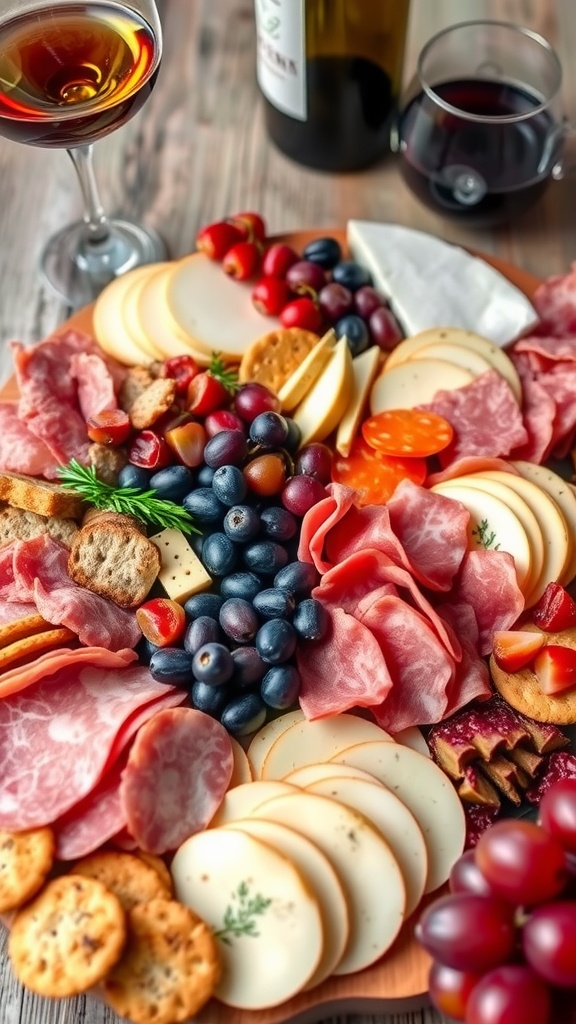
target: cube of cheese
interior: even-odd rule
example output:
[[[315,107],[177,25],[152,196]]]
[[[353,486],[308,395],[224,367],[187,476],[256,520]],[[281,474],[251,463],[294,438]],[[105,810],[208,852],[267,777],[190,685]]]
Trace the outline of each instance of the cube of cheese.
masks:
[[[161,568],[157,579],[172,600],[183,603],[191,596],[210,587],[213,580],[189,544],[184,534],[176,529],[165,529],[149,538],[158,547],[161,557]]]

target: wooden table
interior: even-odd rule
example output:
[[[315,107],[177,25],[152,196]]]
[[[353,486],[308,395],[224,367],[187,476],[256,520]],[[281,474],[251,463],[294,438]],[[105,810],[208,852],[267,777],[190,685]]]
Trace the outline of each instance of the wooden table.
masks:
[[[298,167],[279,154],[267,141],[255,81],[253,0],[158,0],[165,29],[165,54],[156,89],[144,110],[126,127],[97,146],[96,163],[103,198],[109,212],[141,218],[162,232],[174,258],[191,251],[198,226],[239,209],[258,209],[266,218],[271,232],[289,231],[304,226],[327,228],[344,224],[351,217],[400,222],[503,257],[540,276],[564,272],[576,256],[576,208],[573,178],[553,184],[540,204],[518,226],[476,234],[457,227],[420,207],[400,181],[392,157],[365,173],[330,176]],[[8,340],[18,338],[30,344],[48,333],[67,316],[69,311],[41,285],[36,269],[40,250],[48,235],[81,213],[80,198],[65,154],[20,146],[0,139],[0,376],[9,373]],[[564,95],[566,116],[576,119],[576,5],[566,0],[413,0],[406,69],[411,74],[420,47],[437,29],[458,21],[487,17],[524,24],[546,35],[557,47],[564,65]],[[15,984],[6,963],[0,975],[0,1020],[5,1024],[116,1024],[117,1018],[92,1000],[45,1001],[32,997]],[[394,1015],[347,1018],[365,1024],[438,1024],[440,1018],[431,1010]]]

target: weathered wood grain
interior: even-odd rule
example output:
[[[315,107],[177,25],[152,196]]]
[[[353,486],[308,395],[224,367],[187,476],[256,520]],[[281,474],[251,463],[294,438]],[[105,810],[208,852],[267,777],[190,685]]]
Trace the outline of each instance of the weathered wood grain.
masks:
[[[141,218],[162,232],[174,257],[190,252],[198,226],[235,209],[257,208],[264,214],[273,233],[309,226],[339,226],[352,217],[395,221],[426,230],[464,245],[488,251],[541,276],[564,271],[576,256],[576,208],[573,176],[552,185],[544,199],[522,223],[496,231],[474,232],[462,229],[422,208],[401,183],[392,158],[361,174],[330,176],[298,167],[273,148],[266,138],[254,73],[253,0],[158,0],[165,32],[165,54],[156,89],[146,107],[131,123],[96,147],[96,166],[107,211]],[[9,373],[9,339],[18,338],[29,344],[45,335],[66,317],[69,311],[40,284],[36,268],[42,245],[50,233],[81,214],[80,196],[66,154],[20,146],[0,139],[0,380]],[[413,0],[406,63],[406,78],[412,73],[420,47],[435,31],[453,22],[485,17],[521,23],[542,32],[557,46],[565,71],[563,95],[567,117],[576,119],[576,5],[566,0]],[[0,1021],[4,1024],[118,1024],[118,1018],[95,1000],[82,998],[55,1002],[34,998],[15,983],[6,962],[3,937],[0,949]],[[440,1024],[440,1016],[429,1010],[388,1016],[331,1017],[334,1024]],[[576,142],[569,147],[576,163]]]

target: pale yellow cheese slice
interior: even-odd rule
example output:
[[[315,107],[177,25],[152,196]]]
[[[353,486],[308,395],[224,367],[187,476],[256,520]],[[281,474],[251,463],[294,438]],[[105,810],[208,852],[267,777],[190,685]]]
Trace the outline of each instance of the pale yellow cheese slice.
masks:
[[[303,711],[298,708],[269,721],[259,730],[255,733],[247,749],[247,756],[251,767],[253,778],[258,780],[261,776],[262,766],[270,748],[280,734],[297,722],[303,721],[305,717]]]
[[[320,762],[299,767],[285,777],[283,781],[306,790],[314,782],[323,781],[328,778],[350,778],[361,779],[381,787],[386,788],[376,777],[363,770],[346,765],[340,764],[336,765],[332,762]]]
[[[342,336],[336,344],[325,367],[302,401],[293,412],[293,417],[301,432],[301,445],[303,446],[315,441],[323,441],[338,425],[348,406],[351,397],[354,381],[352,358],[346,338]]]
[[[147,287],[153,278],[171,265],[167,262],[163,262],[140,267],[134,273],[128,287],[122,294],[120,302],[120,315],[129,334],[134,337],[139,347],[150,354],[153,359],[162,361],[165,357],[164,350],[157,345],[151,333],[144,329],[137,315],[137,303],[142,290]]]
[[[492,369],[491,364],[478,352],[460,345],[448,343],[429,344],[426,348],[419,349],[410,356],[410,361],[421,359],[442,359],[468,370],[476,377]]]
[[[338,452],[343,456],[347,456],[358,432],[370,390],[377,373],[380,362],[380,352],[377,346],[372,346],[352,360],[354,376],[353,388],[350,401],[337,430],[335,446]]]
[[[386,740],[393,742],[390,736],[374,722],[348,714],[342,714],[312,721],[305,720],[296,723],[277,737],[264,760],[260,775],[264,779],[282,779],[299,767],[328,760],[340,750],[357,743]]]
[[[332,974],[342,959],[349,937],[349,911],[345,893],[337,874],[328,858],[318,847],[302,834],[277,822],[249,818],[235,822],[225,828],[239,830],[267,844],[293,863],[310,890],[318,901],[324,929],[324,944],[322,954],[316,969],[304,988],[308,989],[314,987]]]
[[[422,359],[402,363],[389,369],[386,365],[383,372],[375,381],[370,392],[370,410],[373,415],[390,409],[405,408],[413,408],[419,405],[431,403],[439,391],[456,389],[471,383],[475,377],[470,371],[442,359]]]
[[[297,792],[266,801],[252,813],[255,818],[276,821],[303,834],[327,856],[335,870],[347,895],[350,913],[350,935],[348,945],[335,974],[347,974],[363,969],[380,958],[393,944],[405,917],[406,895],[402,873],[388,845],[373,824],[363,815],[338,801],[306,792]]]
[[[432,760],[401,744],[381,743],[365,743],[353,746],[337,755],[332,761],[359,768],[372,774],[392,790],[411,812],[419,825],[425,841],[428,857],[426,892],[432,892],[446,881],[453,865],[463,851],[466,832],[466,822],[461,802],[452,783],[444,773]]]
[[[576,538],[576,496],[570,484],[565,481],[561,476],[545,466],[520,460],[511,463],[521,474],[521,475],[539,487],[552,498],[560,510],[567,524],[569,534],[572,538]],[[565,586],[576,577],[576,544],[573,540],[571,555],[563,571],[562,579]]]
[[[103,351],[125,365],[147,365],[156,358],[147,350],[140,346],[137,339],[129,330],[122,316],[121,309],[123,298],[133,282],[140,276],[140,268],[135,268],[108,284],[100,294],[95,303],[93,314],[93,327],[96,340]]]
[[[330,358],[333,346],[336,340],[334,331],[330,329],[311,350],[299,366],[290,376],[283,386],[279,389],[278,396],[284,412],[291,412],[303,400],[309,390],[323,370]]]
[[[212,583],[211,577],[181,531],[174,529],[165,529],[149,538],[159,549],[161,560],[161,568],[157,578],[169,598],[183,604],[189,597],[210,587]]]
[[[281,780],[253,780],[228,789],[220,806],[210,823],[208,827],[215,828],[223,826],[250,816],[255,807],[267,799],[294,791],[295,787]]]
[[[201,365],[208,365],[211,357],[209,350],[198,346],[180,329],[172,316],[168,307],[166,294],[168,277],[174,270],[174,263],[168,263],[158,266],[146,277],[135,282],[133,287],[128,291],[124,305],[124,313],[129,327],[142,343],[147,339],[161,354],[160,358],[164,359],[183,354],[189,354]]]
[[[232,789],[238,786],[252,782],[252,771],[245,750],[238,741],[233,736],[229,737],[231,743],[233,755],[233,766],[232,775],[229,784],[228,789]]]
[[[258,1010],[282,1004],[304,988],[315,972],[322,956],[324,944],[324,930],[318,901],[294,864],[266,842],[239,830],[227,829],[212,829],[195,834],[180,847],[173,859],[171,869],[177,899],[192,909],[214,931],[222,964],[221,977],[214,994],[225,1005],[245,1010]],[[234,923],[240,934],[233,932]],[[259,909],[250,911],[250,905]]]

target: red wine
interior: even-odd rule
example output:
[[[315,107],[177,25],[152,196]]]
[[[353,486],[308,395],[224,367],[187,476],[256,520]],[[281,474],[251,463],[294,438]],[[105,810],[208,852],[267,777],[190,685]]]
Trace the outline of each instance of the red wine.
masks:
[[[420,200],[436,212],[473,226],[490,226],[512,220],[526,211],[545,190],[559,153],[560,128],[549,110],[538,110],[541,100],[526,89],[511,83],[470,79],[453,81],[434,86],[435,93],[448,104],[472,115],[494,117],[525,115],[523,119],[502,124],[468,120],[444,109],[423,92],[416,96],[401,114],[399,125],[401,144],[400,170],[407,184]]]
[[[156,40],[151,28],[136,12],[121,4],[104,0],[97,3],[76,3],[60,7],[50,4],[0,23],[0,134],[17,141],[48,147],[70,147],[88,144],[116,129],[138,111],[151,91],[155,80]]]

